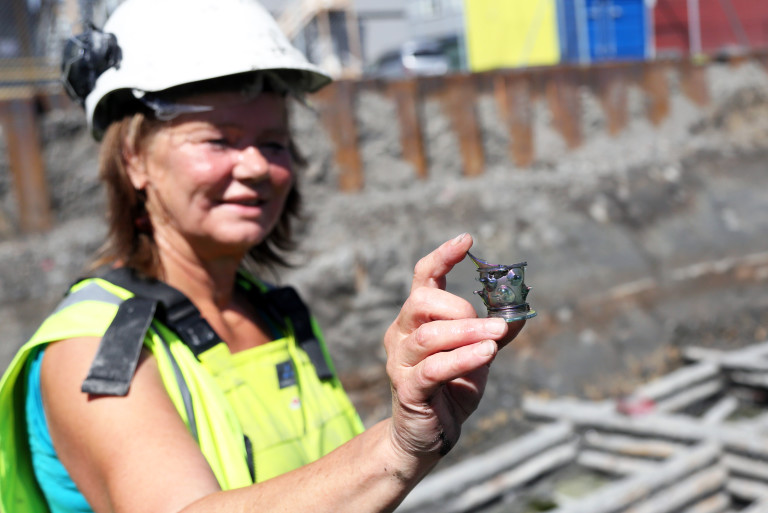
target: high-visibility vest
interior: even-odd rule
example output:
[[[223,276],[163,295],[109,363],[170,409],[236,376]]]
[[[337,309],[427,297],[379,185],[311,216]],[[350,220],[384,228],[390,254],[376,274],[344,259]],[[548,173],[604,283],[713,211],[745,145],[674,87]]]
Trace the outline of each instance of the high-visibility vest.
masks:
[[[172,402],[197,441],[222,489],[229,490],[265,480],[314,461],[363,431],[363,425],[334,371],[323,340],[314,319],[310,319],[310,328],[317,344],[304,348],[296,336],[302,329],[297,321],[288,317],[281,320],[284,336],[270,343],[232,354],[223,342],[214,343],[196,355],[182,339],[155,316],[140,343],[156,358],[162,381]],[[131,291],[100,278],[91,278],[76,284],[53,313],[16,355],[0,381],[0,513],[37,513],[49,511],[34,476],[28,443],[24,405],[26,394],[26,361],[40,347],[53,341],[81,337],[103,337],[129,299],[137,299]],[[266,288],[250,277],[240,279],[244,287]],[[328,371],[325,375],[317,369],[318,365]],[[95,361],[88,378],[94,373]]]

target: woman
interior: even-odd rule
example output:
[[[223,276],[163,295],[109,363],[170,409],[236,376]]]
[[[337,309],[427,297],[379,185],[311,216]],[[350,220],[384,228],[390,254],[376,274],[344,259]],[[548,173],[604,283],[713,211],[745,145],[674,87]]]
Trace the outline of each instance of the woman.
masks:
[[[79,51],[67,63],[70,89],[83,99],[92,132],[102,141],[101,170],[110,197],[109,238],[96,263],[113,271],[78,284],[17,357],[0,386],[0,406],[12,413],[0,428],[0,494],[6,511],[184,512],[207,511],[391,511],[457,441],[462,424],[479,403],[493,356],[523,327],[497,319],[478,319],[470,303],[444,291],[445,276],[472,246],[471,236],[462,235],[442,245],[416,265],[410,296],[384,338],[393,395],[392,416],[365,431],[334,374],[319,333],[291,290],[270,287],[246,271],[281,263],[281,251],[290,248],[291,221],[298,209],[296,162],[286,108],[287,98],[316,90],[330,81],[289,46],[268,14],[253,0],[128,0],[117,9],[104,28],[78,40]]]

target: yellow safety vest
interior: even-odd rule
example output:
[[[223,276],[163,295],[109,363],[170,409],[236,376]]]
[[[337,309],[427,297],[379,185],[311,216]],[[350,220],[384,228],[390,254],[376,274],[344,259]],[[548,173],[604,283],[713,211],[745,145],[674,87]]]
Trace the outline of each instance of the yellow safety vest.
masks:
[[[320,379],[309,356],[297,344],[290,321],[282,338],[232,355],[225,343],[219,343],[196,356],[175,333],[155,319],[142,342],[156,359],[163,383],[180,416],[196,437],[202,451],[223,490],[238,488],[276,476],[316,460],[363,431],[363,425],[334,372],[318,327],[312,318],[312,328],[333,375],[327,379]],[[36,513],[48,511],[32,470],[24,411],[26,392],[25,368],[27,360],[36,348],[57,340],[80,337],[102,337],[115,317],[120,303],[133,296],[131,292],[102,279],[96,278],[82,281],[73,287],[57,309],[19,351],[0,381],[0,513]],[[263,289],[263,285],[248,277],[252,285]]]

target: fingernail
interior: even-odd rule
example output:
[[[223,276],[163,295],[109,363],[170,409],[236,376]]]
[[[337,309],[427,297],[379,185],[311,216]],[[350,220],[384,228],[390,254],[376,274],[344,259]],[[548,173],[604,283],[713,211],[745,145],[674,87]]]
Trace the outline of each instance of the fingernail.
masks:
[[[480,356],[494,356],[497,350],[497,346],[496,343],[490,340],[486,340],[476,345],[476,353]]]
[[[507,323],[503,319],[499,318],[494,318],[486,321],[484,326],[487,332],[496,335],[501,335],[505,333],[507,329]]]
[[[467,233],[465,232],[452,239],[451,244],[453,245],[457,245],[466,237]]]

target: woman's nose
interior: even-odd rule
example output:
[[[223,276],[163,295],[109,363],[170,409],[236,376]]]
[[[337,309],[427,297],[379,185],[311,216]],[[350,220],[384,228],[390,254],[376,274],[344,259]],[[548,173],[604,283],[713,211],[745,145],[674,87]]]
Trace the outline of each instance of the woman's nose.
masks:
[[[234,175],[236,179],[249,180],[264,178],[268,175],[269,165],[268,161],[257,147],[253,146],[249,146],[237,152],[234,170]]]

